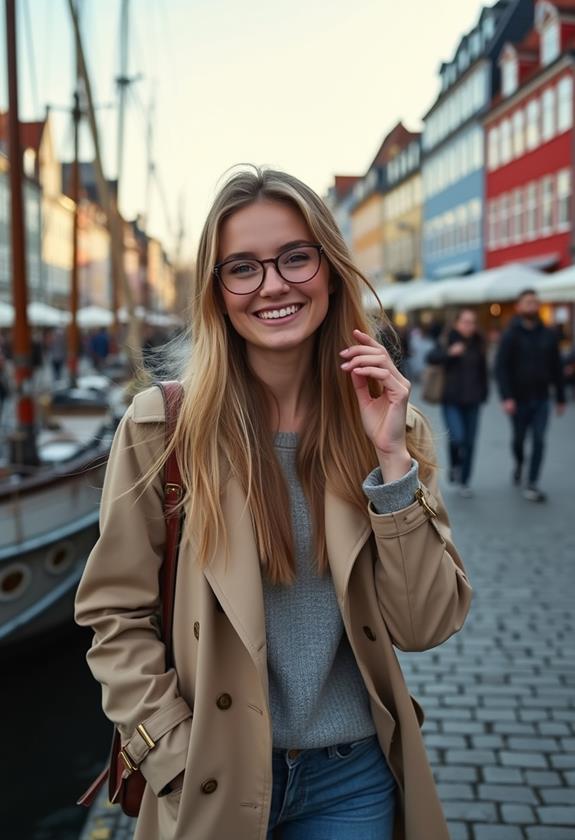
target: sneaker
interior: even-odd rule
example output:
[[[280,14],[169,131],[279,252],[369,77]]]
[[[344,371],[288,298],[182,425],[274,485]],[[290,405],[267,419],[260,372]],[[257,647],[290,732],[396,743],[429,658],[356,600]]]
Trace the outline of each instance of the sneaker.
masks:
[[[528,486],[524,489],[523,494],[524,498],[532,502],[536,502],[538,503],[545,502],[547,498],[546,494],[534,486]]]
[[[517,464],[514,469],[512,475],[512,481],[515,486],[519,486],[521,482],[522,470],[522,464]]]
[[[465,485],[460,485],[459,490],[459,495],[464,498],[472,498],[474,494],[471,488]]]

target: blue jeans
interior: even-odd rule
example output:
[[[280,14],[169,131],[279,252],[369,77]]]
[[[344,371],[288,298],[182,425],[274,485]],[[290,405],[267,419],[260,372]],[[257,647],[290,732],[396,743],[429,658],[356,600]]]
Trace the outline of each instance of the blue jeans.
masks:
[[[528,431],[531,430],[532,436],[532,446],[528,477],[528,483],[533,486],[537,483],[541,468],[544,451],[544,441],[549,415],[549,401],[545,399],[534,399],[526,401],[517,402],[516,413],[511,417],[513,432],[512,448],[517,468],[521,469],[524,458],[524,449],[525,441]]]
[[[463,405],[445,403],[442,405],[444,421],[448,431],[450,463],[452,470],[457,471],[460,484],[467,485],[470,478],[479,418],[479,404]]]
[[[267,838],[272,840],[392,840],[397,785],[375,735],[362,740],[321,749],[304,750],[300,752],[273,749],[273,794]]]

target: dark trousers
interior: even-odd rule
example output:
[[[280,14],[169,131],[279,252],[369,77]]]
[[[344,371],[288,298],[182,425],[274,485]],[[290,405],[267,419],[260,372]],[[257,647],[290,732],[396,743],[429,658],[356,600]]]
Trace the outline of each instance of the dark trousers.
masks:
[[[444,421],[448,431],[449,439],[449,459],[452,472],[463,485],[467,485],[470,478],[478,426],[480,405],[476,403],[469,405],[462,405],[446,403],[442,405]]]
[[[549,401],[545,399],[534,399],[526,401],[517,402],[516,413],[511,417],[513,434],[512,441],[512,451],[518,468],[522,467],[524,459],[525,440],[529,431],[531,431],[532,439],[532,445],[528,476],[528,484],[533,485],[537,484],[543,459],[545,434],[549,417]]]

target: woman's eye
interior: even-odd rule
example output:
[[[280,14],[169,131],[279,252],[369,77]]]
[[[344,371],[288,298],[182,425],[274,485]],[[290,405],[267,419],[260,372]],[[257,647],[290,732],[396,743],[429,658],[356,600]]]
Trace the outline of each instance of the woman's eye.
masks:
[[[237,263],[230,266],[229,269],[230,273],[234,275],[248,275],[256,272],[258,268],[257,264],[247,263]]]
[[[309,261],[309,254],[305,252],[292,252],[282,257],[282,263],[286,265],[292,265]]]

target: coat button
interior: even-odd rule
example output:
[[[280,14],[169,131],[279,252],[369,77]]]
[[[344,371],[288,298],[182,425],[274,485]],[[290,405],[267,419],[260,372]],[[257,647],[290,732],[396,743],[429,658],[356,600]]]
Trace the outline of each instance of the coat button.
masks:
[[[368,626],[363,626],[363,630],[366,636],[370,641],[374,641],[376,640],[376,636],[372,629]]]
[[[196,639],[198,641],[199,637],[200,626],[198,621],[195,621],[193,627],[193,632]]]
[[[228,710],[232,704],[232,700],[231,696],[227,693],[222,693],[217,699],[216,703],[217,707],[221,710]]]
[[[218,786],[218,782],[214,779],[208,779],[202,783],[201,788],[202,793],[207,794],[211,794],[215,792]]]

